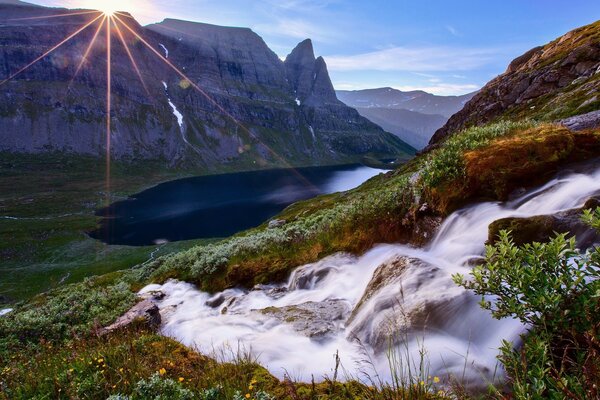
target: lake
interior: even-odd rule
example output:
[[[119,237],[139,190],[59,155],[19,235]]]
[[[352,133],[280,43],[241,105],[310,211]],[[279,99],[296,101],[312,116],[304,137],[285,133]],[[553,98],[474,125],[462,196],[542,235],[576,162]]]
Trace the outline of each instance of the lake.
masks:
[[[358,186],[370,178],[385,171],[358,165],[268,170],[188,178],[168,182],[149,189],[101,210],[97,214],[103,218],[99,229],[90,233],[91,237],[110,244],[141,246],[193,239],[226,237],[261,224],[276,215],[292,203],[325,194],[348,190]]]

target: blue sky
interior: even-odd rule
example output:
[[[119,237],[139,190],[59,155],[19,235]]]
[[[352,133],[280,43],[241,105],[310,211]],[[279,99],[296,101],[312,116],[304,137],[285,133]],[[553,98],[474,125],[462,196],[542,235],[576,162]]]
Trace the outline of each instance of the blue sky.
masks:
[[[600,1],[594,0],[445,0],[427,1],[383,0],[173,0],[168,2],[147,0],[114,0],[123,10],[131,12],[144,25],[169,17],[232,26],[249,27],[262,36],[270,47],[281,57],[285,57],[298,42],[306,38],[313,39],[316,53],[325,57],[336,89],[356,89],[389,86],[403,90],[422,89],[438,94],[462,94],[478,89],[491,79],[504,71],[511,60],[534,46],[546,43],[574,28],[600,19]],[[108,0],[29,0],[37,4],[73,7],[92,7]]]

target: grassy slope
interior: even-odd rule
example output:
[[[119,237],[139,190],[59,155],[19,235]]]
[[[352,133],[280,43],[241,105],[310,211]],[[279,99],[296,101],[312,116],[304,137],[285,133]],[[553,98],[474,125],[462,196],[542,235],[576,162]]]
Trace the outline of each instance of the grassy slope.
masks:
[[[104,162],[92,158],[57,155],[16,156],[4,153],[0,155],[0,249],[0,306],[2,302],[1,296],[6,296],[5,301],[25,299],[63,283],[76,282],[87,276],[102,274],[131,267],[147,260],[157,247],[108,246],[90,238],[84,233],[96,227],[98,219],[93,212],[108,203]],[[163,181],[174,179],[191,174],[191,172],[178,172],[165,169],[156,164],[135,165],[113,164],[110,202]],[[168,244],[155,253],[158,257],[172,251],[184,249],[200,241],[184,243]]]
[[[353,191],[321,197],[293,205],[279,216],[289,222],[279,229],[268,229],[263,226],[218,243],[201,246],[162,258],[133,270],[113,273],[57,289],[36,298],[0,320],[0,364],[10,369],[0,379],[9,388],[24,390],[26,394],[43,393],[48,387],[41,378],[50,377],[54,388],[67,392],[75,390],[87,379],[104,388],[96,398],[117,392],[129,393],[134,389],[116,378],[93,374],[85,368],[76,380],[69,374],[68,357],[62,364],[55,353],[44,350],[48,346],[96,346],[93,333],[97,327],[107,325],[135,302],[134,292],[147,283],[174,277],[198,283],[206,289],[217,290],[235,283],[251,284],[284,278],[295,266],[316,260],[335,251],[361,252],[377,242],[420,240],[409,235],[422,220],[434,215],[445,215],[465,202],[482,197],[502,199],[508,192],[511,184],[543,171],[550,172],[565,164],[600,155],[600,131],[575,133],[558,126],[526,122],[504,122],[467,130],[455,136],[442,147],[417,159],[398,170],[375,178]],[[164,352],[151,357],[141,354],[134,363],[139,370],[137,379],[148,378],[160,363],[167,363],[170,355]],[[130,346],[136,334],[125,334],[103,346],[96,357],[114,353],[114,346]],[[50,368],[36,369],[34,375],[16,354],[35,358],[37,363],[49,364]],[[80,351],[70,353],[87,360],[88,354]],[[564,146],[557,146],[556,138],[567,138]],[[429,204],[428,211],[420,214],[424,202]],[[168,345],[168,339],[157,339],[161,346]],[[202,383],[197,385],[207,388],[208,382],[195,377]],[[30,387],[24,387],[18,382],[29,382]],[[268,390],[282,390],[277,384]],[[124,361],[120,361],[121,365],[133,367]]]

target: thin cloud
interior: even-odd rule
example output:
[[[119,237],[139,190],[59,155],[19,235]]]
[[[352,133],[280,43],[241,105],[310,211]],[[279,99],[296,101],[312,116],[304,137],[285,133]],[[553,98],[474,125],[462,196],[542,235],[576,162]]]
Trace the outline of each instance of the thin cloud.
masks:
[[[334,42],[339,37],[339,33],[302,19],[282,18],[270,24],[263,24],[257,25],[253,28],[261,34],[265,34],[282,37],[281,36],[289,37],[301,40],[309,38],[318,41],[326,43]]]
[[[448,25],[444,28],[454,36],[458,37],[462,37],[462,34],[454,27],[450,25]]]
[[[330,69],[334,71],[400,71],[425,73],[426,72],[469,71],[478,69],[489,64],[505,51],[501,49],[485,48],[437,47],[396,47],[367,53],[345,56],[335,55],[326,57]]]

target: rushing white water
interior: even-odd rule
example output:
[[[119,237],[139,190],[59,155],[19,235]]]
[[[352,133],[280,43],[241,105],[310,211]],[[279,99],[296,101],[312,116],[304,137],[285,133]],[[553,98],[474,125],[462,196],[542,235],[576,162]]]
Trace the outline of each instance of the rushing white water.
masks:
[[[1,309],[0,312],[0,317],[1,317],[10,313],[14,310],[10,308],[6,308],[8,309]]]
[[[176,281],[145,287],[142,292],[162,291],[166,296],[159,303],[163,317],[162,333],[207,353],[227,347],[234,351],[240,347],[253,353],[263,365],[280,378],[286,373],[293,378],[308,380],[333,374],[335,352],[339,352],[344,369],[355,378],[364,370],[385,380],[390,379],[386,356],[391,342],[385,340],[390,321],[398,327],[408,327],[407,337],[398,337],[394,345],[404,353],[407,348],[413,362],[418,362],[419,349],[426,348],[430,374],[441,376],[453,375],[479,381],[491,381],[496,375],[498,348],[502,339],[516,341],[525,328],[517,320],[495,320],[478,306],[478,298],[455,285],[450,278],[453,273],[469,274],[469,262],[482,257],[490,223],[501,218],[549,214],[582,206],[589,197],[600,192],[600,168],[588,173],[574,173],[554,180],[507,203],[483,203],[460,210],[449,217],[431,243],[422,250],[400,245],[380,245],[358,258],[341,254],[335,255],[297,269],[286,284],[261,287],[251,291],[231,289],[213,296],[199,291],[192,285]],[[409,256],[405,269],[396,268],[396,274],[378,286],[370,281],[384,262]],[[320,305],[319,311],[302,327],[302,313],[277,315],[278,310],[293,310],[288,306],[313,309]],[[331,332],[327,336],[314,333],[323,327]],[[363,297],[371,282],[376,288]],[[313,339],[306,336],[312,329]],[[376,371],[366,362],[369,358]]]

